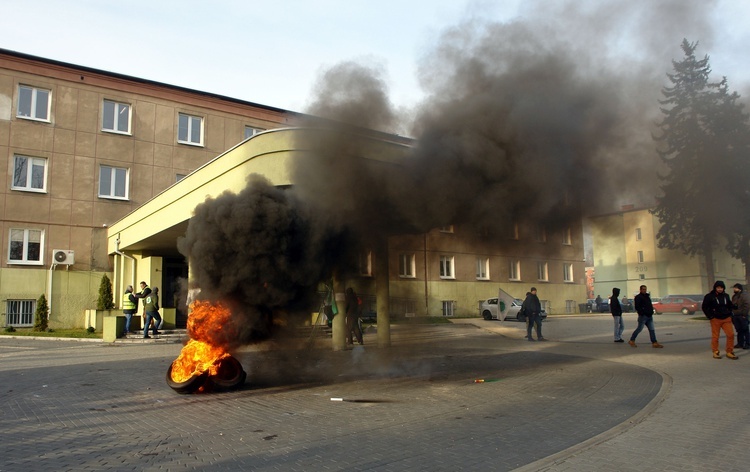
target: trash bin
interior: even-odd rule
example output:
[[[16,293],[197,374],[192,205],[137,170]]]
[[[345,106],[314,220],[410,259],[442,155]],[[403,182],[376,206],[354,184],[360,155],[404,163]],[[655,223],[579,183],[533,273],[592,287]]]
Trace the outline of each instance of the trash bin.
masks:
[[[579,304],[579,313],[587,313],[588,311],[588,305],[585,303],[581,303],[583,304]]]

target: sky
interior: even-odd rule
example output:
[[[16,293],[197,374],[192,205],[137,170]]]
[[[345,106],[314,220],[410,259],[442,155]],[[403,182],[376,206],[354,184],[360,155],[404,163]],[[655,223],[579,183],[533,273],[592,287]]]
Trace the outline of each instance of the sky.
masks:
[[[750,4],[747,0],[596,1],[522,0],[483,1],[429,0],[286,0],[268,1],[242,0],[186,1],[30,0],[0,0],[6,18],[16,18],[3,24],[0,47],[19,52],[222,95],[273,107],[304,112],[313,100],[317,79],[328,69],[348,60],[363,63],[382,72],[391,102],[396,110],[415,107],[429,94],[419,71],[449,29],[477,21],[504,23],[515,21],[565,25],[569,40],[584,42],[593,50],[606,49],[610,60],[638,54],[641,49],[658,49],[647,41],[659,41],[659,60],[652,65],[661,74],[670,70],[669,58],[680,58],[679,44],[683,37],[702,43],[698,54],[709,54],[715,74],[729,76],[730,88],[744,95],[750,90],[750,61],[748,56]],[[590,9],[599,9],[598,16],[617,20],[565,22]],[[683,5],[700,4],[700,22],[689,18]],[[601,42],[595,39],[598,33],[607,38]]]

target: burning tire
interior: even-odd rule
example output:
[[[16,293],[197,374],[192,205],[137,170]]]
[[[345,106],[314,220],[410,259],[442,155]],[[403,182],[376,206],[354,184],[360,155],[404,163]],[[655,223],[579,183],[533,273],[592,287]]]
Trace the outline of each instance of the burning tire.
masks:
[[[216,388],[220,390],[236,388],[244,384],[246,378],[246,374],[240,362],[235,358],[231,356],[220,359],[217,374],[210,377],[209,380]]]
[[[199,389],[206,384],[208,377],[208,370],[199,374],[194,375],[184,382],[177,382],[172,379],[172,365],[171,363],[166,375],[166,381],[170,388],[171,388],[178,393],[183,394],[188,394],[196,392]]]

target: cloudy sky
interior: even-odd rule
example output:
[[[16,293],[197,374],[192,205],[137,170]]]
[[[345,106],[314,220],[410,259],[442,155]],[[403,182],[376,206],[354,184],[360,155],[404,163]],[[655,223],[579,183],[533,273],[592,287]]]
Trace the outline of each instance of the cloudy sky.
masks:
[[[568,10],[598,9],[603,18],[622,18],[622,21],[587,21],[565,25],[574,38],[577,30],[587,30],[591,49],[604,47],[594,39],[598,28],[608,28],[604,34],[609,51],[621,49],[626,56],[634,54],[645,42],[632,42],[648,29],[648,39],[668,42],[659,50],[671,58],[680,58],[679,44],[683,37],[701,42],[700,54],[709,54],[716,74],[729,76],[731,88],[746,95],[750,81],[748,49],[750,30],[746,27],[750,12],[750,3],[745,0],[699,0],[701,20],[687,19],[689,0],[619,1],[504,0],[500,1],[450,0],[279,0],[275,1],[235,0],[194,1],[148,0],[113,1],[105,0],[0,0],[6,17],[15,19],[4,22],[0,47],[29,54],[214,93],[289,110],[304,111],[310,103],[315,81],[323,71],[343,61],[357,61],[382,70],[394,107],[411,107],[424,98],[417,68],[449,27],[476,20],[505,23],[518,20],[532,22],[563,21]],[[671,66],[666,58],[661,65],[666,73]],[[622,9],[641,10],[638,14],[624,14]],[[669,34],[653,35],[653,29]],[[663,3],[663,9],[652,7]]]

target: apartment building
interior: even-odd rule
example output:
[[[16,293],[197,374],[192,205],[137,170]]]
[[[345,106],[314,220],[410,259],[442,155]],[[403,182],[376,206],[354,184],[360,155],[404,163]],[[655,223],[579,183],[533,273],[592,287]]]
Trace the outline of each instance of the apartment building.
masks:
[[[694,294],[707,293],[710,289],[702,256],[690,257],[676,250],[662,249],[657,246],[656,234],[661,226],[657,218],[649,212],[649,208],[627,208],[621,211],[591,218],[595,271],[594,292],[604,297],[611,295],[613,287],[620,287],[622,295],[632,298],[639,292],[640,285],[647,285],[652,297],[664,297],[671,294]],[[741,261],[732,257],[724,250],[717,250],[714,255],[714,271],[716,279],[723,280],[729,288],[735,283],[744,283],[744,266]]]

